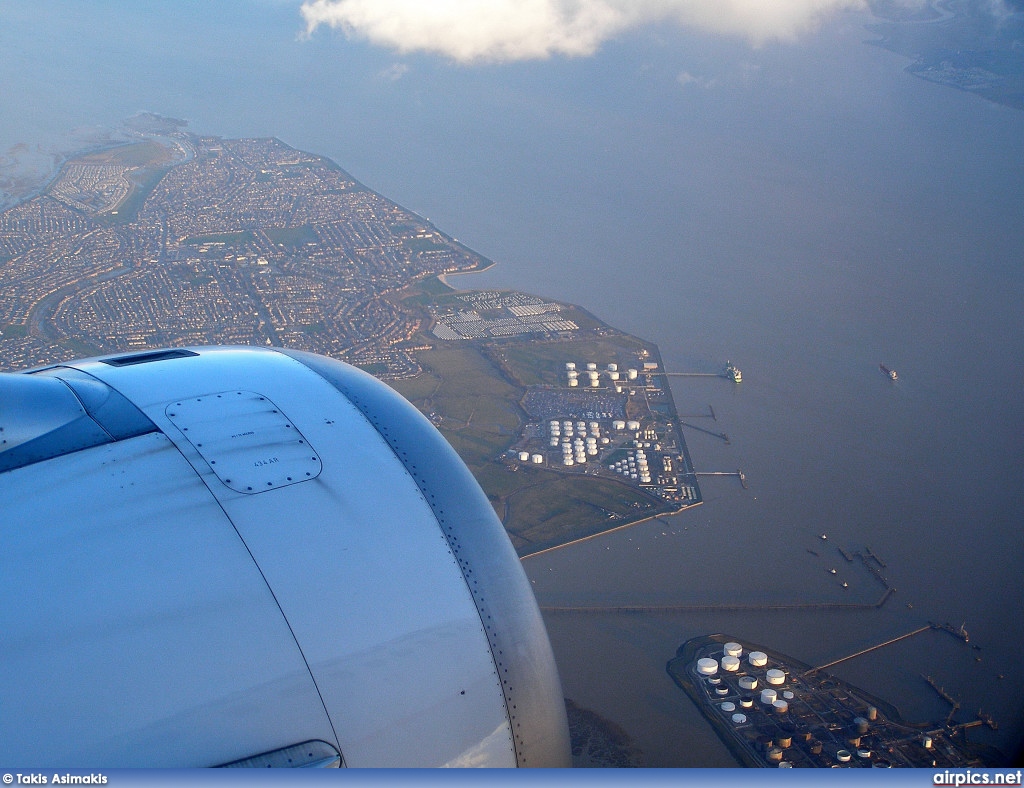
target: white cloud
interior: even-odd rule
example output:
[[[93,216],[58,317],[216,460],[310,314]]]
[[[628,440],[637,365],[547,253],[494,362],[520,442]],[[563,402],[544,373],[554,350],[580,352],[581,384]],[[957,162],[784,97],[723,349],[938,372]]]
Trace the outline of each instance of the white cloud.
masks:
[[[305,0],[301,8],[309,34],[323,24],[344,30],[346,34],[405,53],[419,51],[439,54],[460,62],[503,61],[544,58],[554,55],[583,56],[593,54],[605,41],[625,31],[646,24],[668,22],[707,31],[744,36],[756,44],[771,39],[788,39],[810,28],[829,13],[839,9],[864,7],[864,0]]]

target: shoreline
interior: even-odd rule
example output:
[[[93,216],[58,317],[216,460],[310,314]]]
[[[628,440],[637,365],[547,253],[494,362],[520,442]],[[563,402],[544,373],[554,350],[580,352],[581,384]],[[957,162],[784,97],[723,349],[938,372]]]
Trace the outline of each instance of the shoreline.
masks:
[[[483,273],[497,266],[499,264],[493,261],[488,261],[488,264],[482,268],[478,268],[467,271],[459,271],[448,273],[443,273],[435,276],[441,283],[452,290],[457,292],[462,289],[457,287],[448,282],[448,277],[457,276],[468,276]]]

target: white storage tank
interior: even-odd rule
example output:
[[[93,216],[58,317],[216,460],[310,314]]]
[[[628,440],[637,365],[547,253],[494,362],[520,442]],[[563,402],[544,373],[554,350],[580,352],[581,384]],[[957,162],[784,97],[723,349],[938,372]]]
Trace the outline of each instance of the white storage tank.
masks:
[[[741,713],[734,713],[732,716],[732,720],[734,724],[738,725],[746,723],[747,719],[746,715]]]
[[[735,712],[736,708],[735,704],[731,702],[724,702],[719,706],[723,712],[730,713]]]
[[[775,685],[782,685],[785,681],[785,672],[776,668],[771,668],[766,673],[766,680],[768,684]]]
[[[739,680],[739,686],[743,689],[748,690],[752,690],[756,688],[758,683],[756,678],[752,676],[742,676]]]
[[[635,420],[631,420],[626,423],[627,429],[631,431],[635,431],[640,429],[640,422]]]
[[[607,370],[610,372],[617,372],[618,368],[617,364],[615,363],[609,363],[607,366]]]
[[[739,657],[742,655],[742,645],[736,642],[726,642],[723,647],[723,653],[730,656]],[[643,452],[638,451],[636,456],[640,457],[645,456]]]
[[[586,364],[588,372],[589,371],[596,371],[597,369],[597,364],[592,362]]]
[[[748,656],[748,660],[751,665],[757,667],[764,667],[767,663],[767,656],[764,652],[758,651],[751,651]]]
[[[611,372],[610,371],[609,376],[612,381],[618,381],[620,377],[619,373],[617,372]]]
[[[528,461],[530,457],[529,452],[523,451],[519,453],[519,457],[520,461]]]
[[[710,676],[715,675],[718,671],[718,662],[714,658],[705,658],[698,659],[697,666],[698,673],[705,676]]]
[[[551,447],[557,447],[559,444],[559,435],[552,435],[550,439],[549,443]]]
[[[775,712],[781,714],[788,712],[789,706],[788,701],[781,699],[777,699],[771,704]]]
[[[576,364],[573,362],[566,362],[565,367],[566,370],[570,371],[574,371],[576,368]]]
[[[740,666],[740,662],[739,658],[729,655],[721,657],[721,665],[723,670],[731,672],[737,672]]]
[[[619,431],[625,430],[626,426],[626,422],[622,420],[615,420],[611,423],[614,430]]]
[[[535,464],[542,464],[544,460],[544,456],[541,454],[532,454],[532,462]]]
[[[636,380],[638,376],[638,370],[634,368],[629,368],[627,371],[627,376],[629,380]]]
[[[777,698],[777,691],[770,688],[766,688],[761,691],[761,702],[766,705],[772,705]]]
[[[567,455],[563,457],[563,465],[568,466],[574,466],[574,461],[572,457]]]

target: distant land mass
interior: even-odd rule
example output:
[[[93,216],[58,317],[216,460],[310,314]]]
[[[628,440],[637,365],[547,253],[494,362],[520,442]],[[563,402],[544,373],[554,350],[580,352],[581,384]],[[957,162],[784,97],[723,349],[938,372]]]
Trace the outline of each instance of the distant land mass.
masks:
[[[58,169],[33,187],[27,180],[21,186],[31,195],[0,213],[0,369],[19,370],[87,356],[174,346],[214,344],[293,347],[342,359],[389,381],[439,427],[481,482],[521,556],[531,554],[701,503],[701,494],[657,346],[610,327],[580,308],[515,291],[454,291],[443,276],[480,270],[492,264],[418,216],[363,186],[328,159],[292,148],[277,139],[226,139],[187,133],[184,122],[146,113],[131,119],[114,133],[93,135],[85,152],[64,157]],[[739,381],[738,370],[703,372]]]
[[[869,25],[868,29],[880,37],[869,42],[915,60],[906,70],[920,78],[975,94],[990,101],[1017,109],[1024,109],[1024,0],[1005,0],[1005,6],[994,3],[980,3],[975,0],[934,0],[921,7],[913,7],[895,0],[871,0],[872,13],[886,21]]]

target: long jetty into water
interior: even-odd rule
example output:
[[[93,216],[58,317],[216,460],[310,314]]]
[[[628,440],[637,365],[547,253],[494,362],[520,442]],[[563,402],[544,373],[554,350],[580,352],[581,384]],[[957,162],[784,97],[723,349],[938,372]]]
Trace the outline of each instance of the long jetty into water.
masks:
[[[826,669],[841,663],[874,651],[929,630],[933,628],[931,625],[926,625],[912,631],[877,644],[819,666],[813,667],[802,675],[808,675],[815,672]],[[886,592],[887,597],[891,590]]]
[[[685,422],[680,419],[680,425],[688,428],[702,432],[717,438],[722,439],[726,444],[730,443],[729,436],[726,434],[717,432]]]
[[[734,476],[738,478],[743,488],[748,489],[745,475],[739,468],[734,472],[713,471],[707,472],[694,472],[694,476]]]
[[[669,613],[692,612],[718,612],[824,610],[860,610],[880,608],[884,605],[894,591],[889,588],[876,603],[830,602],[789,603],[769,604],[737,603],[647,605],[583,606],[539,606],[543,613],[588,613],[595,614],[618,613]]]

